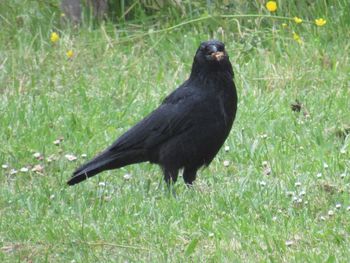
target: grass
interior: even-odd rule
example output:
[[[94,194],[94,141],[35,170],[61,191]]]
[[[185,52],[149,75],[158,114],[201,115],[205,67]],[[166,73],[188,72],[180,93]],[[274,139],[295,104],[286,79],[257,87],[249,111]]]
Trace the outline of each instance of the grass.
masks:
[[[9,25],[1,32],[0,83],[0,163],[9,166],[0,170],[0,262],[7,262],[222,262],[347,262],[350,257],[349,241],[350,169],[350,138],[348,134],[350,109],[349,24],[346,19],[349,6],[344,0],[326,5],[323,1],[315,1],[307,13],[306,6],[280,5],[279,16],[292,17],[300,8],[300,17],[312,22],[314,18],[326,16],[327,25],[317,28],[311,23],[295,24],[287,19],[288,28],[280,27],[283,21],[261,18],[214,17],[167,30],[154,26],[161,32],[148,34],[148,29],[127,24],[122,29],[106,23],[97,28],[83,27],[79,30],[59,26],[56,19],[45,12],[31,20],[29,15],[38,10],[25,0],[26,5],[16,4],[6,13],[1,14],[1,23]],[[158,105],[165,96],[188,77],[194,53],[199,43],[209,38],[217,38],[225,41],[234,69],[239,95],[239,111],[231,133],[225,144],[229,151],[222,149],[209,168],[201,171],[193,189],[187,189],[181,181],[175,185],[176,196],[169,195],[162,181],[160,169],[149,164],[140,164],[105,173],[74,187],[67,187],[65,183],[75,168],[84,161],[82,154],[92,157]],[[59,31],[61,39],[55,44],[49,43],[50,30]],[[298,100],[301,104],[301,112],[293,112],[290,105]],[[303,44],[299,44],[291,38],[293,30],[302,37]],[[41,164],[44,170],[39,173],[30,171],[35,164]],[[73,154],[79,158],[73,163],[65,158],[65,154]],[[71,48],[75,54],[72,60],[67,59],[65,54]],[[35,152],[42,153],[43,161],[32,157]],[[262,7],[251,14],[266,14]],[[62,137],[63,141],[57,146],[52,142]],[[29,167],[29,172],[20,172],[21,167]],[[128,181],[123,177],[126,173],[133,175]],[[16,169],[18,173],[10,175],[10,169]],[[223,166],[224,161],[229,161],[229,166]]]

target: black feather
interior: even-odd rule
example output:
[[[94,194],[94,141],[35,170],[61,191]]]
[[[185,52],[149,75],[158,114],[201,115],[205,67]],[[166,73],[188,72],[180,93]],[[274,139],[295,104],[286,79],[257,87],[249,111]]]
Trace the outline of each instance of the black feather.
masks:
[[[76,170],[67,184],[73,185],[106,170],[115,169],[131,164],[148,161],[160,165],[163,170],[165,179],[168,183],[177,181],[178,170],[184,168],[183,176],[186,183],[191,184],[195,180],[197,170],[204,165],[209,165],[225,141],[231,129],[237,111],[237,94],[233,79],[233,70],[223,43],[213,40],[202,43],[196,53],[189,79],[167,97],[158,108],[116,140],[111,146],[93,159]]]

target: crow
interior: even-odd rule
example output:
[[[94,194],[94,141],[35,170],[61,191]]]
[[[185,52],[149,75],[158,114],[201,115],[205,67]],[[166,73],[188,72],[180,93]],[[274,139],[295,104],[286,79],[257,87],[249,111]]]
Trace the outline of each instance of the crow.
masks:
[[[196,178],[197,170],[203,166],[208,166],[220,149],[230,132],[237,110],[237,91],[233,80],[234,74],[225,46],[221,41],[211,40],[201,43],[195,55],[190,76],[187,80],[163,100],[160,106],[121,136],[109,147],[90,161],[78,168],[67,183],[70,185],[74,185],[103,171],[120,168],[132,164],[143,162],[158,164],[162,169],[165,181],[169,185],[177,181],[179,170],[183,169],[183,179],[187,185],[191,185]]]

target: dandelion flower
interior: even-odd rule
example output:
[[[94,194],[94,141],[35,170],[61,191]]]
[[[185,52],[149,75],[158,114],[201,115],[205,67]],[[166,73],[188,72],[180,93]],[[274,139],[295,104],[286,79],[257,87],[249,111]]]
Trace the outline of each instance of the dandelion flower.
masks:
[[[303,22],[303,20],[302,19],[298,17],[294,17],[293,20],[294,18],[295,23],[299,24]]]
[[[71,50],[69,50],[66,52],[66,56],[70,59],[74,56],[74,52]]]
[[[315,24],[318,26],[324,26],[325,25],[327,21],[325,19],[321,18],[317,19],[315,19]]]
[[[271,12],[275,12],[277,9],[277,3],[274,1],[268,1],[266,4],[266,6],[267,10]]]
[[[300,44],[302,44],[302,42],[301,38],[297,33],[293,32],[293,39]]]
[[[56,32],[52,32],[50,36],[50,39],[52,43],[56,43],[59,39],[60,38],[58,34]]]

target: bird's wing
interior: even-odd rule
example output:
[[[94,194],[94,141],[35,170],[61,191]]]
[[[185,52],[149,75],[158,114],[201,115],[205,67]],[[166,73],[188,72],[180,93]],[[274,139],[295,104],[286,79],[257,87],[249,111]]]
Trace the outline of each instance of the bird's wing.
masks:
[[[191,127],[191,120],[188,116],[194,106],[197,97],[195,93],[191,91],[191,89],[184,87],[180,87],[167,97],[159,107],[120,137],[114,144],[110,146],[108,150],[113,151],[144,150],[149,150],[169,139],[182,133]]]

